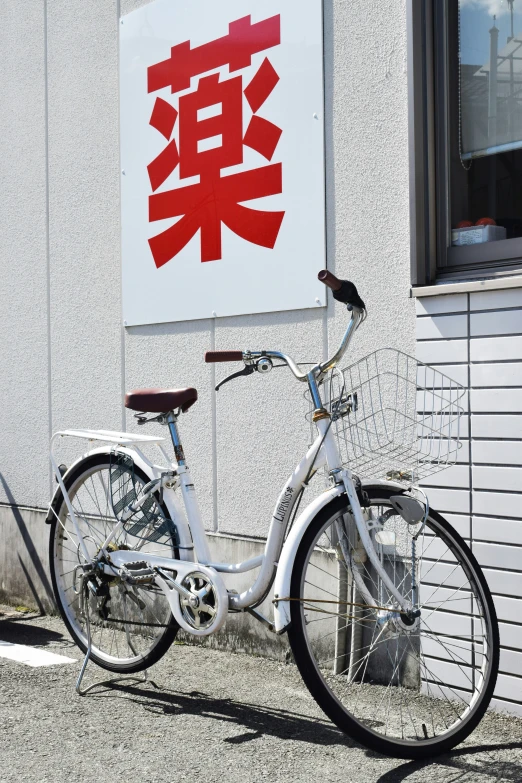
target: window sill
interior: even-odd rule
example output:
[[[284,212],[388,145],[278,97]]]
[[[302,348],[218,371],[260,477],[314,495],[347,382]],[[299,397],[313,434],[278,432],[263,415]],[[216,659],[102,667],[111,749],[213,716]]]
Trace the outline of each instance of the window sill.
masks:
[[[420,286],[412,287],[410,292],[412,297],[421,297],[473,292],[491,290],[496,290],[516,288],[522,288],[522,274],[521,276],[496,278],[490,279],[461,281],[438,283],[427,286]]]

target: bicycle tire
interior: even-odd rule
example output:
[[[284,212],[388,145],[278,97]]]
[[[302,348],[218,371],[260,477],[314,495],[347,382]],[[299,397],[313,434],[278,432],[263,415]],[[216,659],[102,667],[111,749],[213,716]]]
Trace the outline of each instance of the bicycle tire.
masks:
[[[97,646],[93,637],[91,660],[102,668],[112,672],[131,674],[147,669],[163,657],[175,639],[179,628],[171,613],[165,597],[160,626],[148,647],[147,636],[153,633],[148,624],[144,626],[128,622],[127,617],[134,617],[140,608],[133,598],[125,612],[130,608],[134,615],[127,614],[123,623],[110,617],[105,621],[100,617],[97,624],[101,626],[100,645],[104,625],[121,638],[124,632],[128,643],[128,637],[124,624],[133,629],[133,638],[145,640],[139,653],[125,656],[120,659],[116,654],[109,654]],[[74,531],[71,524],[65,531],[64,520],[70,519],[62,492],[59,490],[53,502],[53,516],[50,526],[49,559],[52,584],[56,603],[64,623],[77,646],[85,653],[87,649],[87,636],[79,614],[78,596],[70,601],[65,597],[67,589],[64,582],[64,573],[58,567],[61,561],[57,553],[65,546],[61,540],[71,536],[69,543],[76,544],[72,538]],[[79,489],[85,485],[85,480],[102,471],[110,471],[111,459],[110,454],[99,454],[88,457],[80,462],[71,473],[65,474],[64,483],[74,505]],[[143,485],[150,479],[138,466],[134,465],[134,477]],[[171,533],[166,539],[172,557],[179,557],[175,539]],[[133,593],[142,604],[146,596],[143,588],[133,588]],[[142,610],[147,620],[154,612],[148,603]],[[68,555],[80,560],[80,550],[78,544],[76,553],[69,547]],[[91,606],[90,613],[92,630],[96,608]],[[157,503],[163,514],[168,517],[167,507]],[[108,529],[118,521],[113,517],[108,523]],[[119,601],[125,603],[127,595]],[[81,514],[81,510],[75,509],[75,513]],[[122,539],[127,534],[123,530]],[[109,593],[114,588],[110,584]],[[139,557],[143,558],[143,549]],[[115,589],[117,580],[113,580]],[[161,598],[158,592],[155,598]],[[95,604],[91,596],[90,601]]]
[[[426,723],[421,724],[415,712],[405,717],[415,730],[415,737],[411,736],[412,731],[405,737],[403,728],[401,736],[386,736],[390,707],[392,700],[392,687],[396,689],[393,693],[394,708],[400,692],[400,714],[403,719],[403,698],[406,688],[400,681],[401,673],[397,665],[393,671],[391,679],[385,729],[377,725],[383,723],[383,702],[381,698],[381,711],[377,710],[376,697],[371,695],[371,689],[380,696],[379,688],[383,687],[379,680],[384,677],[382,671],[368,675],[368,660],[364,665],[363,673],[352,670],[356,676],[348,682],[348,676],[342,686],[337,684],[336,678],[342,677],[345,672],[332,675],[325,664],[321,667],[313,650],[325,643],[312,640],[316,630],[306,631],[312,622],[306,615],[306,606],[313,605],[313,598],[309,604],[303,601],[305,593],[310,591],[310,582],[306,581],[311,556],[318,557],[317,543],[333,521],[348,510],[347,499],[344,494],[333,501],[316,516],[305,533],[297,551],[292,574],[290,595],[299,600],[292,600],[290,605],[291,621],[288,631],[289,640],[295,660],[305,684],[316,701],[326,714],[341,730],[365,746],[384,754],[401,758],[420,759],[436,755],[447,751],[464,740],[476,727],[484,715],[493,694],[497,675],[499,655],[499,640],[498,627],[494,605],[487,583],[474,556],[462,538],[441,515],[430,509],[426,527],[429,532],[427,536],[429,547],[436,541],[436,549],[440,539],[459,563],[459,567],[470,581],[474,597],[462,592],[465,601],[470,603],[473,612],[475,604],[484,616],[488,634],[481,646],[483,657],[472,655],[471,660],[473,667],[465,665],[463,656],[467,654],[468,646],[470,651],[480,647],[473,636],[470,641],[461,641],[460,637],[454,636],[459,641],[450,641],[446,627],[449,621],[454,619],[450,612],[441,607],[437,608],[444,624],[443,632],[434,636],[432,631],[424,632],[426,607],[418,620],[418,642],[411,633],[409,645],[418,645],[419,691],[416,704],[417,711],[426,709],[427,698],[431,698],[432,711],[436,702],[438,711],[452,714],[448,705],[439,695],[433,697],[434,693],[445,697],[450,704],[458,704],[463,711],[462,724],[456,722],[440,735],[435,736],[435,724],[439,725],[444,722],[438,715],[433,722],[433,736],[429,738]],[[484,672],[482,679],[483,686],[477,697],[474,692],[470,695],[459,696],[465,702],[470,702],[466,708],[454,699],[461,692],[453,686],[434,681],[433,669],[443,669],[449,665],[452,678],[457,675],[458,665],[473,683],[481,682],[478,673],[469,678],[470,671],[474,672],[481,659]],[[371,507],[390,508],[389,497],[397,494],[397,490],[390,490],[377,486],[369,486],[364,488],[369,496]],[[350,627],[350,639],[354,638],[356,634],[357,616],[368,619],[372,610],[376,618],[383,609],[358,609],[353,605],[350,610],[352,614],[351,623],[346,622],[345,627]],[[428,584],[429,574],[428,566],[435,569],[445,567],[448,557],[453,568],[453,562],[448,554],[444,553],[436,562],[436,566],[431,566],[431,560],[427,559],[422,565],[425,583]],[[363,656],[377,655],[377,643],[374,646],[375,627],[370,644],[363,641],[363,634],[369,634],[369,629],[359,632],[361,651],[368,650]],[[435,663],[422,651],[427,648],[429,652],[434,643],[449,651],[450,655],[444,662],[442,650],[436,645],[435,652],[442,660],[434,659]],[[386,638],[378,644],[386,648],[395,641],[398,651],[400,634],[394,637],[390,633],[390,642]],[[363,693],[365,699],[374,698],[373,710],[360,706],[360,700]],[[358,661],[351,647],[349,657],[345,650],[342,665],[348,661],[348,673],[350,661],[354,658]],[[437,589],[439,597],[448,589],[440,585],[435,587],[433,595]],[[349,693],[360,687],[357,701]],[[312,618],[316,619],[317,606],[321,609],[322,604],[316,603]],[[346,701],[350,700],[351,710],[343,704],[342,697]],[[459,615],[458,622],[463,624],[467,618]],[[408,651],[408,658],[416,659],[410,650]],[[462,662],[453,660],[455,652]],[[328,665],[335,671],[336,661]],[[430,604],[428,617],[434,614]],[[340,621],[336,619],[336,629],[340,628]],[[457,604],[457,610],[462,611],[462,604]],[[419,591],[424,587],[421,577]],[[407,643],[401,640],[400,644],[407,648]],[[454,633],[465,635],[462,629]],[[332,620],[325,619],[332,628]],[[417,727],[423,729],[418,736]],[[415,701],[412,694],[410,705]],[[363,717],[364,709],[369,716]],[[357,590],[356,580],[352,583]],[[443,616],[443,611],[447,611],[447,616]],[[373,626],[378,627],[377,619]],[[328,643],[331,649],[332,639]],[[457,576],[458,570],[452,572]],[[425,666],[423,670],[421,657]],[[338,641],[338,630],[335,637]],[[383,654],[380,648],[378,655]],[[385,625],[392,620],[386,620]],[[431,536],[434,531],[437,535]],[[473,623],[473,635],[475,627]]]

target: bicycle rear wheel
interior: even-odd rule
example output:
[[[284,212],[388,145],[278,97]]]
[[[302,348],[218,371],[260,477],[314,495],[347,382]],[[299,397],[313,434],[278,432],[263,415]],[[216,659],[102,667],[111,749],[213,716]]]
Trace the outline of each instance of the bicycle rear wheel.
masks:
[[[162,592],[152,584],[129,585],[116,578],[97,574],[95,585],[98,595],[87,594],[92,644],[91,659],[102,668],[119,673],[134,673],[149,667],[163,656],[175,639],[179,626],[173,619],[168,602]],[[114,514],[110,472],[114,467],[114,456],[100,454],[83,460],[65,482],[82,537],[90,557],[94,557],[118,521]],[[87,648],[86,619],[82,611],[75,569],[85,561],[76,532],[62,494],[60,492],[53,506],[54,513],[50,531],[50,568],[55,598],[62,617],[75,643],[85,652]],[[178,557],[173,527],[167,523],[147,537],[147,530],[130,522],[109,545],[109,550],[124,549],[136,551],[136,560],[145,560],[148,552],[172,558]],[[134,465],[132,472],[119,471],[118,492],[122,498],[135,487],[138,491],[150,479]],[[151,510],[168,520],[166,510],[156,503]]]
[[[431,511],[424,529],[419,525],[409,525],[393,511],[389,498],[397,492],[369,486],[370,507],[365,511],[372,522],[374,540],[377,532],[376,547],[388,577],[415,608],[408,616],[402,613],[366,556],[347,506],[346,495],[335,500],[317,515],[304,537],[297,552],[291,583],[291,624],[288,634],[294,657],[308,689],[325,712],[343,731],[372,749],[392,756],[417,759],[443,752],[463,741],[481,720],[493,693],[498,669],[499,641],[495,610],[486,581],[470,549],[452,527],[438,513]]]

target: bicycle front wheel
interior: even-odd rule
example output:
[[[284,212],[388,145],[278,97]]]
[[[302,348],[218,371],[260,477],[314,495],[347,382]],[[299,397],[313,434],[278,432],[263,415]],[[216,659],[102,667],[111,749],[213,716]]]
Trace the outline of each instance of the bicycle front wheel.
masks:
[[[118,521],[114,514],[114,493],[125,500],[130,493],[139,492],[149,478],[135,466],[119,471],[115,483],[114,456],[101,454],[86,458],[64,480],[79,527],[79,537],[61,492],[53,505],[54,513],[50,531],[50,568],[55,598],[62,617],[74,641],[85,653],[87,646],[86,611],[89,615],[92,644],[91,659],[102,668],[119,673],[134,673],[149,667],[163,656],[175,639],[179,626],[173,619],[166,596],[153,584],[130,585],[116,578],[97,573],[83,611],[78,591],[80,566],[86,562],[80,543],[80,535],[90,558],[94,558]],[[130,521],[107,546],[110,551],[121,549],[136,551],[136,561],[145,561],[148,552],[172,558],[178,557],[174,533],[165,510],[156,502],[151,506],[149,518],[165,518],[165,524],[149,527]]]
[[[431,511],[425,525],[408,525],[393,509],[388,499],[398,492],[375,486],[366,488],[371,502],[365,513],[381,563],[393,583],[414,608],[408,614],[403,613],[364,551],[344,495],[337,499],[319,513],[304,536],[297,553],[291,580],[291,621],[289,639],[295,659],[307,687],[323,710],[343,731],[370,748],[392,756],[417,759],[444,752],[464,740],[479,723],[493,694],[498,669],[499,641],[496,614],[487,584],[474,556],[462,538],[438,513]]]

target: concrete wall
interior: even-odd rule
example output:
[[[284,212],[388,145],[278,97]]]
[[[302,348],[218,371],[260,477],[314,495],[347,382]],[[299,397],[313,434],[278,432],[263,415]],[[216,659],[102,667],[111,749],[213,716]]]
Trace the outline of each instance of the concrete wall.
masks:
[[[302,387],[285,371],[239,381],[216,394],[212,387],[224,370],[203,364],[205,349],[269,347],[286,351],[301,361],[318,361],[339,341],[348,319],[344,308],[331,302],[327,311],[298,311],[122,329],[120,296],[118,70],[118,19],[143,4],[134,0],[25,0],[4,0],[0,6],[0,44],[3,56],[0,171],[5,200],[0,217],[1,310],[0,499],[2,525],[12,524],[11,506],[44,509],[52,487],[48,459],[49,433],[63,427],[121,428],[134,426],[122,403],[126,387],[195,385],[200,399],[180,424],[208,529],[219,533],[264,537],[278,489],[309,441]],[[405,1],[325,0],[327,239],[329,269],[358,283],[370,315],[354,348],[354,358],[385,344],[414,352],[414,307],[409,295],[408,160],[407,133],[406,14]],[[28,536],[21,533],[0,577],[2,590],[22,596],[16,556],[27,556]],[[44,542],[34,537],[35,553],[45,562]],[[62,460],[69,463],[74,450],[64,450]]]
[[[54,613],[56,610],[47,555],[49,534],[49,529],[45,522],[46,512],[19,506],[0,507],[0,521],[2,528],[2,545],[0,549],[0,603],[5,602],[15,605],[22,604],[37,608],[43,613]],[[225,627],[216,634],[201,640],[206,646],[281,659],[285,659],[288,649],[287,635],[278,636],[268,630],[265,626],[247,613],[229,614]],[[235,563],[244,561],[262,554],[264,549],[264,541],[241,536],[222,535],[212,533],[208,536],[215,561]],[[249,587],[256,572],[225,576],[227,588],[241,593]],[[273,588],[258,610],[267,617],[272,618]],[[200,640],[190,637],[191,644]]]
[[[522,495],[522,287],[513,289],[474,291],[417,299],[417,355],[420,360],[436,367],[469,390],[464,403],[467,412],[462,422],[463,445],[456,465],[432,477],[426,483],[431,504],[451,522],[468,542],[483,569],[493,594],[499,622],[501,643],[500,670],[495,697],[496,706],[522,715],[522,630],[520,609],[522,594],[522,522],[520,518]],[[479,288],[476,283],[469,288]]]

